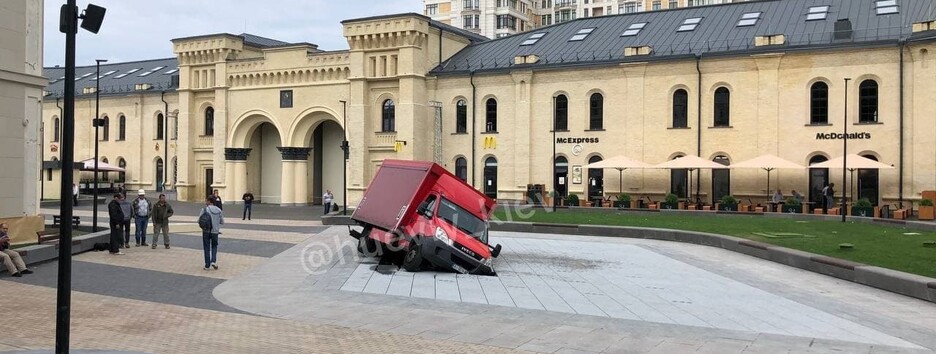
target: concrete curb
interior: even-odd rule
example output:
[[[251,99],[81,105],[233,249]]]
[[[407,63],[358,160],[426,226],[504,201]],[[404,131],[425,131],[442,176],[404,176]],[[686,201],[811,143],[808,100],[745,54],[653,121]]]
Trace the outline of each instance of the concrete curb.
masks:
[[[519,222],[500,222],[491,224],[491,230],[512,232],[568,234],[573,235],[634,238],[681,242],[716,247],[749,255],[755,257],[853,282],[936,303],[936,279],[849,261],[730,236],[688,231],[618,226],[551,224]]]
[[[24,262],[28,265],[52,260],[57,258],[59,250],[58,243],[53,244],[45,244],[28,246],[16,249],[22,257]],[[104,242],[109,242],[109,230],[108,230],[83,235],[72,238],[72,254],[77,254],[92,250],[95,243]]]

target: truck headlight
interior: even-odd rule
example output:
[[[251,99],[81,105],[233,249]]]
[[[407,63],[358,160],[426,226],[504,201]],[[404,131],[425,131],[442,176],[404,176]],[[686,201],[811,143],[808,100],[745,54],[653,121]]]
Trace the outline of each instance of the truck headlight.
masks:
[[[482,261],[482,264],[488,267],[488,268],[492,268],[493,266],[493,258],[487,258]]]
[[[449,238],[447,234],[441,227],[437,227],[436,231],[435,232],[435,237],[439,240],[450,246],[454,245],[453,244],[453,241]]]

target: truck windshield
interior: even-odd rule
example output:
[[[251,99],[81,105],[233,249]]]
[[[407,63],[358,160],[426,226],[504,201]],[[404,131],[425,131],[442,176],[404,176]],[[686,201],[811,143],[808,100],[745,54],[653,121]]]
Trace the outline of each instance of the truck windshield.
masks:
[[[484,243],[487,243],[487,230],[486,223],[473,215],[467,211],[446,199],[442,198],[438,209],[437,216],[455,227],[472,236]]]

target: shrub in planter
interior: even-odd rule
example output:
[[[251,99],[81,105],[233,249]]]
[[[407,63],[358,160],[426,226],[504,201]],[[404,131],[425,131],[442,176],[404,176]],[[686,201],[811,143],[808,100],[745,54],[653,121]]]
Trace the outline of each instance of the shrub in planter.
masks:
[[[579,197],[575,194],[569,194],[565,199],[566,206],[579,206]]]
[[[630,195],[626,193],[623,193],[618,195],[617,194],[616,201],[612,203],[615,208],[627,208],[631,207],[631,199],[632,199]]]
[[[782,207],[782,213],[801,213],[802,209],[802,206],[800,201],[792,197],[788,197],[785,201]]]
[[[854,216],[872,217],[874,214],[874,209],[870,201],[866,198],[862,198],[854,203],[851,209],[851,215]]]
[[[921,220],[932,220],[936,219],[936,209],[934,206],[933,200],[929,199],[921,199],[920,206],[918,212],[918,218]]]
[[[725,211],[738,211],[738,202],[736,198],[729,194],[724,196],[720,200],[720,210]]]
[[[679,205],[678,198],[675,194],[671,193],[667,194],[663,203],[661,203],[660,209],[677,209]]]

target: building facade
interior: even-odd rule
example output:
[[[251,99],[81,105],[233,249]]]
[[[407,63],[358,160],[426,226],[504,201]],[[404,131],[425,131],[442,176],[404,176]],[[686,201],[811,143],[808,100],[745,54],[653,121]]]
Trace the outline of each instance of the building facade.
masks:
[[[40,145],[40,131],[42,127],[42,109],[43,89],[48,82],[42,77],[43,53],[43,1],[16,0],[0,2],[0,36],[3,40],[0,50],[0,167],[0,222],[10,223],[13,243],[19,243],[35,236],[36,231],[42,230],[43,219],[38,215],[39,191],[36,187],[39,179]]]
[[[852,170],[853,184],[843,183],[841,169],[775,170],[771,187],[798,190],[814,201],[824,183],[835,182],[838,190],[880,204],[919,200],[921,191],[936,189],[936,108],[934,102],[936,63],[930,53],[936,43],[936,14],[930,1],[830,0],[826,6],[797,1],[761,1],[578,19],[491,41],[414,13],[342,21],[349,51],[322,52],[309,43],[283,43],[247,35],[207,35],[173,40],[180,76],[168,112],[178,111],[178,140],[170,144],[170,156],[175,156],[168,187],[184,200],[201,200],[210,189],[218,189],[228,202],[251,190],[262,202],[292,205],[315,204],[323,191],[330,188],[341,202],[345,176],[349,203],[355,205],[383,159],[389,158],[437,161],[489,196],[504,200],[524,199],[528,184],[542,184],[557,193],[609,197],[623,192],[658,200],[668,193],[689,196],[688,170],[654,170],[602,171],[583,168],[589,163],[621,155],[654,164],[689,154],[727,165],[768,153],[806,166],[843,155],[841,131],[849,131],[848,150],[893,166],[894,170]],[[732,169],[694,173],[691,193],[710,203],[727,194],[764,201],[767,194],[764,171]],[[126,172],[150,190],[147,168],[156,158],[152,140],[141,139],[141,169]],[[144,122],[158,113],[154,105],[139,116]],[[350,143],[346,165],[341,143],[345,135]],[[45,117],[52,118],[56,112],[46,100]],[[128,109],[107,108],[111,115]]]

